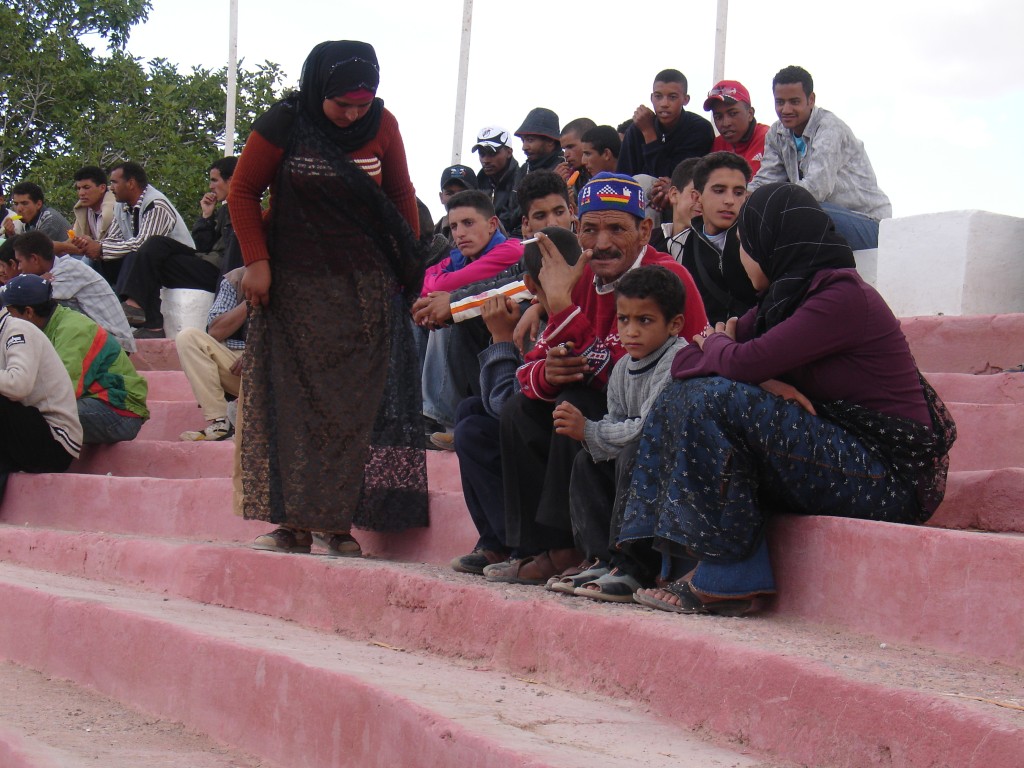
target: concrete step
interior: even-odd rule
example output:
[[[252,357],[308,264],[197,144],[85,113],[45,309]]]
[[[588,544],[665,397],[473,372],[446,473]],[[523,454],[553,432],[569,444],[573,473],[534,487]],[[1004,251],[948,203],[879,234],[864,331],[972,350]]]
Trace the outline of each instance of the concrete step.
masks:
[[[952,529],[972,529],[991,532],[1009,532],[1024,533],[1024,467],[1004,468],[1006,469],[950,473],[945,499],[929,522],[930,526]]]
[[[188,430],[196,430],[206,427],[206,421],[194,399],[190,401],[175,400],[171,401],[148,400],[147,404],[151,417],[145,422],[136,439],[147,441],[179,441],[181,432]]]
[[[108,474],[119,477],[144,477],[182,479],[225,478],[232,476],[234,444],[231,440],[211,442],[162,441],[138,439],[132,441],[105,445],[86,445],[79,459],[73,462],[68,472],[79,474],[102,475]]]
[[[1024,314],[991,315],[951,317],[945,316],[911,317],[901,318],[901,325],[920,369],[925,372],[988,373],[1024,363],[1024,353],[1020,341],[1024,336]]]
[[[1024,374],[1014,373],[1002,373],[991,375],[983,375],[959,373],[931,373],[926,375],[930,383],[945,402],[1001,404],[1024,404]]]
[[[162,717],[175,718],[225,743],[242,744],[259,756],[293,768],[484,766],[488,768],[588,768],[598,762],[604,766],[769,768],[750,748],[711,743],[668,719],[660,720],[627,699],[572,695],[538,680],[518,678],[477,665],[411,653],[406,648],[317,632],[287,622],[116,587],[0,566],[0,606],[9,620],[0,627],[1,653],[19,664],[70,679]],[[971,730],[997,721],[967,703],[949,708],[966,712]],[[996,758],[1002,745],[982,751]]]
[[[166,401],[179,400],[195,402],[195,396],[183,371],[179,370],[157,371],[143,370],[138,372],[148,381],[148,398],[155,401],[162,400]]]
[[[963,471],[1024,467],[1024,403],[1004,404],[991,404],[947,402],[947,407],[956,422],[958,437],[950,452],[950,470]]]
[[[178,357],[174,341],[170,339],[144,339],[136,341],[137,351],[131,355],[131,360],[138,371],[168,371],[181,370],[180,361]]]
[[[5,768],[136,768],[168,768],[184,766],[193,768],[270,768],[267,762],[215,743],[175,722],[160,719],[63,680],[55,679],[8,662],[0,663],[0,686],[5,694],[0,700],[0,764]]]

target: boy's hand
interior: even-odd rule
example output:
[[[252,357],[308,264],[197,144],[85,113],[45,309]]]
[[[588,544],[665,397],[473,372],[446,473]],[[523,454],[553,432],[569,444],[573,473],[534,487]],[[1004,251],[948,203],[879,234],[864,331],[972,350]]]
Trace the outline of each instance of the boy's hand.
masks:
[[[667,177],[660,177],[652,184],[650,199],[647,206],[656,211],[663,211],[669,203],[669,193],[672,188],[671,179]]]
[[[645,104],[641,104],[635,110],[633,116],[633,123],[643,135],[647,144],[657,139],[656,127],[656,116],[653,110]]]
[[[556,433],[582,442],[584,438],[585,425],[587,420],[579,409],[567,401],[557,405],[553,412],[553,420]]]
[[[526,341],[529,340],[531,346],[536,343],[539,333],[540,323],[544,310],[540,304],[535,304],[522,313],[511,339],[521,354],[526,355]]]
[[[419,325],[431,329],[441,328],[452,318],[449,292],[431,292],[424,297],[420,297],[412,306],[412,311],[414,322]]]
[[[495,343],[513,341],[513,336],[521,314],[518,304],[506,296],[497,295],[489,298],[481,307],[481,316]]]
[[[564,344],[555,346],[548,351],[546,358],[544,371],[546,381],[551,385],[559,388],[578,383],[582,381],[590,370],[586,356],[572,356],[573,342],[568,342]]]

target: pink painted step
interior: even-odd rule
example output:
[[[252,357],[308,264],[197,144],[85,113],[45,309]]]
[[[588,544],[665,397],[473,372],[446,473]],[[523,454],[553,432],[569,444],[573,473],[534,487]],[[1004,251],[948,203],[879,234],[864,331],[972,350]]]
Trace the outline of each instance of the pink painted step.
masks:
[[[946,402],[947,407],[957,424],[958,437],[950,452],[950,469],[959,471],[1024,467],[1024,403],[1006,404],[989,404]]]
[[[902,318],[901,323],[919,367],[926,372],[984,373],[1024,363],[1021,341],[1024,337],[1024,313],[987,316],[950,317],[945,316]]]
[[[159,371],[143,370],[139,372],[148,382],[148,399],[155,401],[186,401],[195,403],[195,397],[187,378],[183,372],[179,370]]]
[[[1015,467],[995,470],[986,470],[950,473],[945,499],[929,522],[930,526],[953,529],[975,529],[992,532],[1009,532],[1024,533],[1024,467]]]
[[[180,370],[181,368],[174,341],[166,339],[144,339],[137,341],[137,352],[131,355],[131,360],[138,371],[167,371]]]
[[[1024,374],[1016,373],[1002,373],[990,375],[965,374],[960,373],[928,373],[927,378],[943,400],[949,402],[993,404],[1024,404]]]
[[[597,762],[609,768],[632,768],[638,759],[651,768],[754,768],[765,763],[755,754],[707,742],[627,701],[591,696],[582,697],[490,670],[404,653],[401,648],[383,647],[312,631],[283,621],[77,580],[57,579],[5,567],[0,570],[0,607],[11,620],[0,627],[0,650],[19,664],[63,676],[160,716],[179,720],[228,744],[244,744],[248,751],[293,768],[481,766],[485,768],[587,768]]]
[[[147,404],[150,411],[150,419],[145,423],[136,439],[150,441],[179,441],[181,432],[188,430],[197,430],[205,427],[207,422],[194,399],[190,401],[164,401],[150,400]]]
[[[958,659],[823,628],[771,619],[723,619],[681,616],[560,596],[535,588],[487,584],[477,577],[426,573],[422,567],[271,554],[209,546],[156,543],[150,548],[126,541],[123,556],[101,551],[86,559],[44,541],[45,548],[92,579],[108,579],[109,563],[117,563],[114,580],[122,583],[159,569],[170,578],[153,582],[156,618],[174,624],[181,587],[194,599],[287,619],[298,624],[431,655],[415,673],[425,688],[443,674],[449,689],[463,690],[444,658],[472,665],[477,676],[496,670],[573,691],[612,696],[624,708],[636,703],[682,728],[697,729],[799,762],[819,766],[864,766],[885,753],[887,766],[1015,766],[1024,744],[1024,715],[971,699],[1012,701],[1019,693],[1020,674],[1001,665]],[[119,698],[130,700],[125,688],[143,683],[160,689],[163,703],[194,698],[181,694],[182,668],[175,683],[162,677],[183,642],[172,625],[155,645],[173,656],[157,663],[149,682],[149,639],[133,624],[92,617],[93,610],[48,602],[70,580],[0,565],[0,611],[55,639],[34,644],[0,625],[0,653],[8,653],[13,638],[21,654],[42,653],[66,660],[58,674],[100,676]],[[210,675],[235,698],[220,716],[201,710],[212,724],[247,708],[244,698],[251,685],[236,690],[232,676],[249,662],[217,654],[215,634],[222,609],[200,608],[198,620],[218,666],[209,668],[205,649],[188,668],[199,677]],[[307,648],[270,620],[252,617],[229,631],[243,648],[254,634],[289,652],[298,663],[311,663]],[[89,635],[97,623],[131,646],[115,658],[132,658],[145,675],[106,669],[92,651]],[[116,601],[124,589],[89,580],[90,601]],[[318,694],[300,696],[276,687],[268,701],[324,701],[318,685]],[[351,657],[333,634],[328,646],[342,665]],[[604,723],[602,743],[629,737]],[[56,641],[80,642],[79,650],[67,650]],[[68,633],[53,623],[66,621],[76,628]],[[578,726],[577,711],[561,715]],[[29,557],[46,554],[20,547]],[[4,550],[17,544],[4,535]],[[279,717],[291,708],[272,707]],[[91,550],[103,548],[93,535]],[[490,696],[505,697],[494,685]],[[22,655],[18,662],[39,666]],[[930,737],[920,738],[925,723]]]
[[[105,475],[109,474],[119,477],[146,477],[182,479],[223,478],[232,476],[234,444],[231,440],[211,442],[159,441],[137,439],[133,441],[104,445],[89,445],[84,448],[81,457],[73,462],[68,472],[79,474]]]

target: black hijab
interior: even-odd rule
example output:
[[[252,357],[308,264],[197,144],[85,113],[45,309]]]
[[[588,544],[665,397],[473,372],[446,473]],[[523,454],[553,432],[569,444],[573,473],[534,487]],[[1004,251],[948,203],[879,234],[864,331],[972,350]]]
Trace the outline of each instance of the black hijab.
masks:
[[[370,44],[357,41],[326,41],[318,45],[310,52],[303,66],[298,97],[303,109],[314,124],[345,152],[350,152],[362,146],[375,137],[379,128],[383,109],[383,100],[374,98],[369,110],[364,116],[346,128],[339,127],[329,120],[323,112],[323,101],[355,91],[367,91],[375,93],[379,84],[379,67],[374,49]]]
[[[739,237],[744,250],[761,268],[769,280],[769,286],[760,297],[754,335],[759,335],[790,316],[802,301],[815,274],[822,269],[855,268],[855,262],[852,251],[842,236],[836,232],[833,222],[809,192],[794,184],[775,183],[760,187],[749,197],[740,213]]]

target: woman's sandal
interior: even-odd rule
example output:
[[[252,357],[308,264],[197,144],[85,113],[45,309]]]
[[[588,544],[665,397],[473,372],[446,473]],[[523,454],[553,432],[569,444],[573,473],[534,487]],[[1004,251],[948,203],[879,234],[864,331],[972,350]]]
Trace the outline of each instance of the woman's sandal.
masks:
[[[349,533],[338,533],[334,534],[326,533],[318,533],[313,535],[313,538],[327,549],[326,556],[333,557],[362,557],[362,552],[361,547],[355,538]]]
[[[686,581],[676,581],[659,588],[645,591],[655,594],[636,593],[631,597],[635,602],[649,608],[684,614],[706,614],[724,616],[741,616],[750,611],[753,605],[753,599],[747,598],[718,600],[702,602]],[[679,606],[654,596],[659,592],[666,592],[677,597],[680,601]]]
[[[636,591],[641,588],[641,584],[632,576],[620,571],[616,568],[601,576],[574,589],[574,594],[597,600],[612,602],[633,602],[633,596]]]
[[[257,537],[251,545],[253,549],[287,553],[310,553],[311,549],[312,537],[308,531],[298,531],[283,527],[280,527],[271,532]]]
[[[575,589],[608,573],[610,565],[596,558],[575,566],[548,580],[547,589],[553,591],[571,595],[575,594]]]

